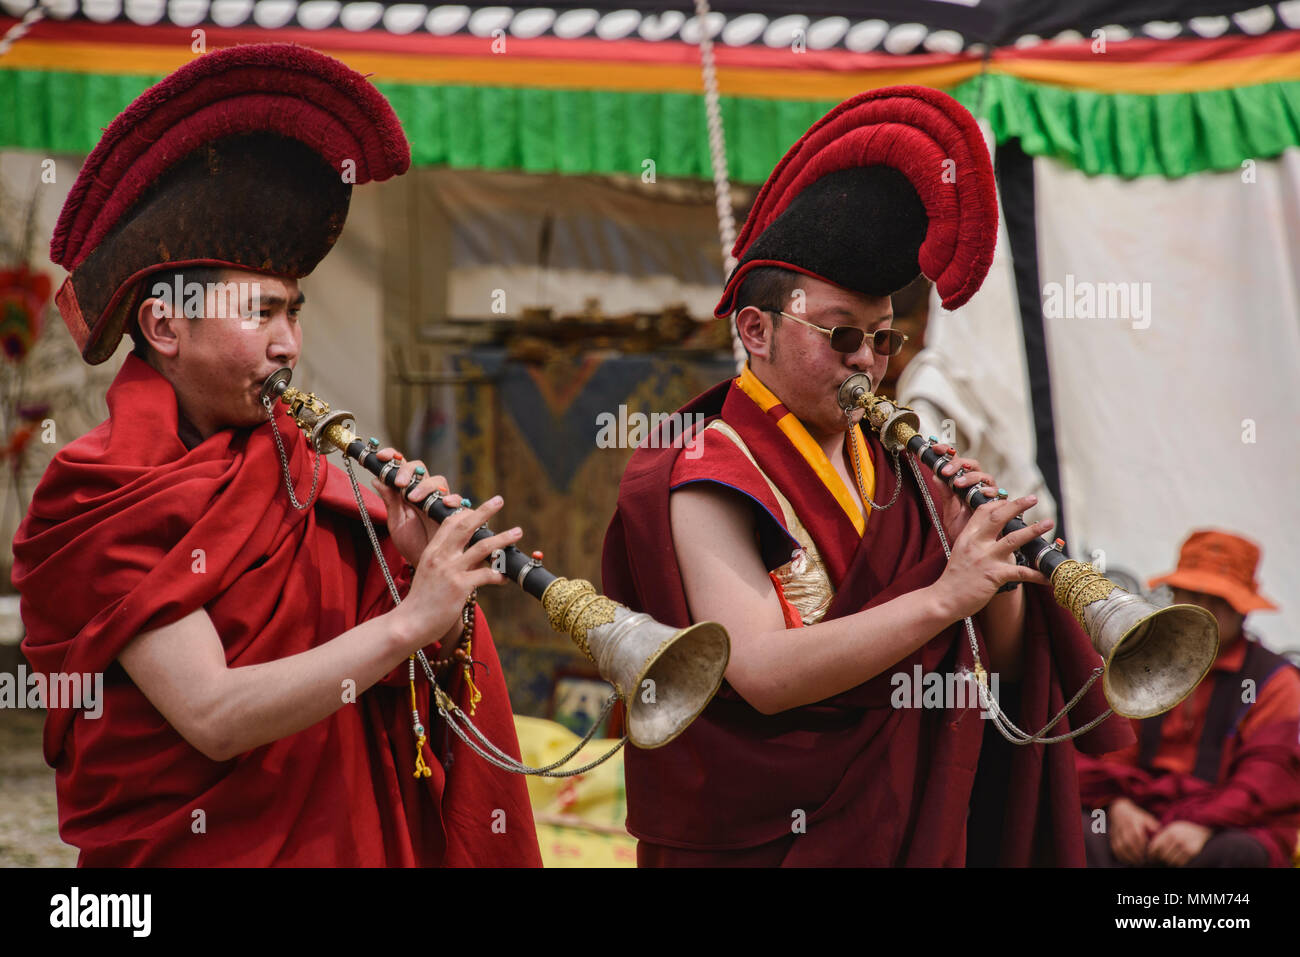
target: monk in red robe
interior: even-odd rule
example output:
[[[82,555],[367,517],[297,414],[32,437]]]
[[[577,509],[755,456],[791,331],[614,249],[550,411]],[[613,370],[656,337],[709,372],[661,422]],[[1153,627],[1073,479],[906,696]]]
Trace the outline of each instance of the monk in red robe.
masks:
[[[867,373],[878,383],[902,339],[890,327],[890,296],[924,270],[952,309],[976,291],[991,261],[997,208],[989,156],[973,119],[951,99],[933,90],[904,86],[865,93],[832,110],[793,147],[762,189],[733,251],[738,260],[716,313],[733,317],[750,360],[740,376],[712,388],[680,411],[706,427],[671,447],[639,448],[628,466],[604,547],[603,579],[608,595],[671,625],[713,619],[727,626],[733,647],[725,684],[700,717],[674,743],[626,755],[628,818],[641,866],[1083,864],[1072,750],[1041,745],[1012,748],[983,720],[976,692],[937,700],[905,686],[925,675],[968,675],[976,663],[961,620],[972,615],[980,663],[997,674],[1002,708],[1020,727],[1037,732],[1101,663],[1077,625],[1052,599],[1039,572],[1015,564],[1013,549],[1048,528],[1043,522],[998,539],[1003,524],[1033,504],[1032,497],[990,504],[973,513],[933,477],[924,478],[953,549],[948,561],[918,484],[836,401],[837,386],[851,373]],[[1123,722],[1105,721],[1080,740],[1083,747],[1104,751],[1129,739]],[[1106,707],[1096,684],[1054,734],[1097,717]],[[954,457],[958,489],[995,482],[971,459]]]
[[[1132,721],[1138,741],[1126,749],[1100,757],[1080,754],[1078,760],[1089,866],[1290,867],[1300,849],[1300,673],[1287,659],[1266,648],[1244,628],[1247,614],[1278,607],[1259,592],[1255,576],[1261,554],[1257,545],[1241,536],[1218,530],[1195,531],[1182,546],[1177,569],[1149,583],[1172,587],[1174,602],[1199,605],[1216,616],[1221,645],[1209,679],[1164,716]]]
[[[56,770],[61,835],[89,866],[147,865],[336,866],[540,865],[540,857],[524,782],[477,759],[438,721],[426,676],[409,671],[409,655],[449,660],[438,679],[491,739],[518,756],[509,701],[486,622],[468,595],[503,578],[483,564],[490,551],[520,538],[517,528],[465,549],[472,533],[501,507],[499,497],[436,526],[413,504],[441,487],[420,462],[403,462],[397,473],[401,494],[377,483],[382,500],[321,461],[281,406],[272,411],[258,401],[268,373],[297,364],[303,343],[301,278],[325,255],[343,226],[352,183],[386,179],[407,169],[410,150],[389,104],[365,79],[336,61],[301,47],[252,44],[204,55],[146,92],[109,127],[69,195],[52,244],[52,258],[71,272],[56,301],[87,362],[107,360],[127,330],[137,344],[108,390],[108,420],[58,452],[35,493],[14,545],[27,657],[39,673],[102,676],[103,700],[88,708],[51,700],[44,741],[46,759]],[[357,497],[375,521],[392,587],[371,548]]]

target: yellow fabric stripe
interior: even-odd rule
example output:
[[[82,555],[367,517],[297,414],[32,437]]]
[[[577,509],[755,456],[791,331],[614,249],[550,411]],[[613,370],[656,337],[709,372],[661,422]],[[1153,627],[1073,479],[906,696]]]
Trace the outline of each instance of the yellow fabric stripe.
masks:
[[[442,57],[331,48],[327,51],[354,69],[388,82],[699,93],[700,71],[695,65],[623,63],[526,57]],[[1227,88],[1296,79],[1300,74],[1300,53],[1281,53],[1191,62],[1116,63],[1099,56],[1088,62],[1024,58],[993,60],[989,72],[1012,75],[1028,81],[1099,91],[1145,94]],[[980,62],[974,61],[895,69],[834,71],[719,67],[719,85],[724,95],[793,99],[842,99],[866,89],[903,82],[948,89],[979,74]],[[172,71],[197,57],[185,44],[121,44],[25,39],[0,59],[0,68],[50,70],[93,73],[158,75]]]
[[[325,52],[378,81],[536,88],[556,88],[701,93],[700,71],[697,65],[623,63],[552,58],[487,56],[483,57],[450,56],[440,57],[325,47]],[[717,70],[722,93],[731,96],[761,96],[785,99],[841,99],[878,86],[908,83],[950,88],[979,74],[978,61],[901,69],[834,72],[809,70],[726,67]],[[29,39],[15,45],[0,63],[1,68],[51,70],[111,74],[160,74],[170,72],[196,58],[187,45],[63,42]]]
[[[1223,89],[1300,79],[1300,52],[1236,57],[1194,62],[1106,63],[1103,54],[1094,58],[1095,62],[1063,61],[1043,59],[1012,59],[995,62],[991,71],[1011,75],[1027,81],[1106,92],[1124,92],[1138,94],[1152,94]]]
[[[866,518],[871,508],[865,502],[860,509],[854,496],[832,465],[820,446],[811,436],[796,416],[788,411],[776,424],[835,498],[860,535],[864,533]],[[753,373],[747,363],[737,380],[737,386],[765,412],[782,403]],[[874,497],[875,483],[874,467],[860,430],[854,429],[851,434],[858,447],[867,497]]]

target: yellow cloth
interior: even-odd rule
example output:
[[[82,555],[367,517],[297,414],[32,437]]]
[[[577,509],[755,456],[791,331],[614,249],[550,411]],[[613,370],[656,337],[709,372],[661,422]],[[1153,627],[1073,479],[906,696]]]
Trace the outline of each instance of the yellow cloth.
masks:
[[[544,867],[635,867],[637,841],[625,831],[626,804],[622,750],[606,762],[583,774],[568,778],[527,777],[527,781]],[[580,738],[558,723],[542,719],[514,715],[523,763],[536,767],[549,765],[571,751]],[[598,738],[588,743],[565,767],[580,767],[608,751],[617,740]]]
[[[860,491],[864,500],[860,508],[852,493],[830,462],[821,447],[811,436],[798,418],[788,411],[777,422],[778,426],[819,477],[853,523],[859,535],[864,534],[866,518],[871,509],[866,500],[874,497],[875,489],[874,465],[859,426],[849,431],[850,440],[856,444],[864,486]],[[736,382],[741,391],[752,399],[765,413],[782,403],[754,374],[747,363]]]

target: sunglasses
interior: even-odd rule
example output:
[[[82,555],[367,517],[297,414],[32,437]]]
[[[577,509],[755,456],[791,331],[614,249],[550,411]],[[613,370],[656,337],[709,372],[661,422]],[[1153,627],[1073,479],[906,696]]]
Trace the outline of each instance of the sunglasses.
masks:
[[[865,330],[854,326],[838,326],[828,329],[782,311],[768,309],[764,310],[809,327],[829,337],[832,349],[838,352],[849,354],[856,353],[861,347],[868,334]],[[871,333],[873,351],[880,356],[896,356],[909,336],[893,329],[878,329]]]

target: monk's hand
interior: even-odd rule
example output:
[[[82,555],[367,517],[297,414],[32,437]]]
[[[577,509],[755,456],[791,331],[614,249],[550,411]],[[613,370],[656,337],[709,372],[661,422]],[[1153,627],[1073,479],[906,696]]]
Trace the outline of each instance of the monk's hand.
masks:
[[[1109,807],[1109,840],[1111,851],[1119,861],[1132,866],[1140,866],[1148,861],[1150,836],[1159,830],[1159,821],[1128,798],[1119,798]]]
[[[405,631],[414,641],[411,650],[458,635],[461,625],[461,612],[468,597],[477,588],[506,582],[506,577],[485,564],[493,552],[516,543],[523,536],[519,527],[486,537],[471,545],[469,540],[502,506],[504,500],[496,496],[478,507],[459,511],[447,518],[436,530],[418,559],[410,591],[395,612],[406,624]]]
[[[1177,868],[1185,866],[1200,853],[1206,843],[1213,833],[1211,829],[1192,822],[1179,820],[1171,822],[1157,832],[1148,845],[1148,858]]]
[[[945,478],[954,475],[960,470],[966,470],[952,481],[955,493],[945,485],[941,492],[941,520],[950,538],[956,538],[964,529],[974,512],[964,501],[964,496],[971,486],[982,483],[989,488],[987,495],[992,498],[998,487],[992,476],[981,470],[977,460],[966,457],[955,457],[938,471]]]
[[[405,560],[414,567],[436,531],[437,523],[413,503],[420,503],[436,492],[444,492],[443,501],[452,509],[461,505],[461,496],[447,493],[447,481],[442,475],[428,475],[428,470],[420,460],[402,462],[394,477],[397,487],[393,488],[379,481],[377,477],[372,480],[372,486],[384,502],[388,514],[387,525],[391,539]],[[399,453],[394,449],[390,447],[376,451],[376,456],[386,463]],[[413,485],[408,498],[406,490]]]
[[[1002,529],[1006,523],[1034,505],[1037,500],[1035,496],[1026,496],[1015,500],[992,503],[975,511],[953,544],[952,553],[942,575],[935,584],[936,594],[947,614],[955,620],[977,613],[985,606],[1003,584],[1010,582],[1048,583],[1048,579],[1035,569],[1015,564],[1014,551],[1051,528],[1051,521],[1038,522],[999,538]]]

